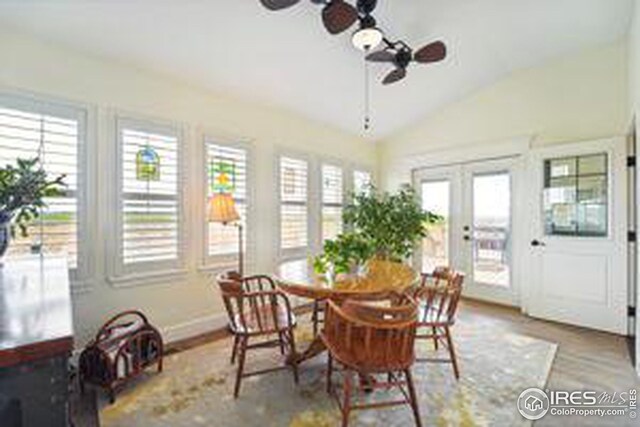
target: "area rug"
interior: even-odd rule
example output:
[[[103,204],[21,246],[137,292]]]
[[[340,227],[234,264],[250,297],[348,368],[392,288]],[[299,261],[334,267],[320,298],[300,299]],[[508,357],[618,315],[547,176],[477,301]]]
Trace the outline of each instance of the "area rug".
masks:
[[[159,375],[149,372],[119,394],[116,403],[111,405],[101,398],[101,425],[108,427],[174,427],[193,426],[224,427],[333,427],[339,425],[340,416],[334,401],[325,391],[326,356],[319,356],[300,365],[300,384],[295,387],[290,370],[248,378],[243,381],[240,397],[236,400],[232,397],[235,369],[229,362],[231,340],[223,340],[169,356],[165,362],[165,371]],[[556,344],[522,335],[508,334],[499,335],[485,324],[462,320],[452,330],[459,355],[461,379],[456,382],[450,364],[419,363],[413,368],[423,426],[517,426],[530,424],[516,410],[517,397],[525,388],[545,386],[557,348]],[[392,409],[361,411],[353,413],[350,425],[373,427],[414,426],[411,410],[407,407],[397,407]],[[272,350],[260,350],[246,361],[248,368],[263,367],[275,361]],[[434,357],[434,351],[430,342],[420,341],[419,357]],[[308,341],[310,333],[307,326],[303,324],[298,333],[299,341]]]

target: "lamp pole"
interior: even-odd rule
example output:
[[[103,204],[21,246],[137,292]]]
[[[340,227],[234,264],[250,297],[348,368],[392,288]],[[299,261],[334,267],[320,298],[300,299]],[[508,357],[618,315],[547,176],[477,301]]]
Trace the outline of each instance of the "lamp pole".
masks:
[[[244,276],[243,269],[244,260],[243,251],[243,227],[241,222],[238,222],[237,224],[239,235],[239,249],[238,255],[239,263],[239,273],[242,278]]]

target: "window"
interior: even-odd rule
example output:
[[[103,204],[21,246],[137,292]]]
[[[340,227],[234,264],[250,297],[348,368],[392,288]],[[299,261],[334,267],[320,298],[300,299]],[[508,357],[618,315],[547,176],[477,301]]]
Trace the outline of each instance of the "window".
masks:
[[[208,198],[212,197],[214,193],[219,192],[232,193],[237,210],[241,218],[241,222],[243,226],[243,232],[246,236],[247,200],[247,150],[239,147],[223,145],[207,142],[206,147],[207,154]],[[211,257],[230,256],[238,256],[238,231],[236,227],[225,225],[218,223],[208,222],[208,234],[207,255]]]
[[[472,217],[472,240],[471,238],[474,283],[506,287],[510,287],[511,219],[511,174],[507,171],[474,174],[472,180],[472,196],[473,200]]]
[[[368,190],[368,188],[372,183],[372,178],[370,173],[365,171],[355,170],[353,173],[353,185],[354,193],[358,193],[363,192]]]
[[[121,244],[122,262],[125,267],[139,264],[177,261],[180,257],[179,236],[180,199],[178,195],[179,167],[178,136],[174,130],[127,122],[120,123],[120,145],[121,180],[120,194]]]
[[[547,235],[583,236],[600,237],[607,235],[607,195],[608,189],[607,155],[603,153],[591,155],[570,157],[544,160],[544,197],[545,231]]]
[[[343,196],[343,172],[341,168],[333,165],[324,164],[322,167],[322,240],[332,239],[342,232],[343,226],[342,218]]]
[[[308,175],[308,164],[306,161],[289,157],[281,157],[279,170],[280,178],[280,247],[282,251],[301,250],[305,250],[308,243],[308,216],[307,197]]]
[[[77,269],[79,253],[78,235],[79,229],[78,213],[79,195],[84,184],[78,166],[79,162],[80,144],[84,137],[84,124],[85,116],[83,112],[64,107],[16,100],[0,97],[0,163],[3,167],[9,163],[15,165],[16,159],[32,159],[38,156],[45,171],[53,178],[64,173],[66,186],[61,195],[45,199],[47,207],[42,210],[40,218],[32,222],[28,227],[28,237],[22,237],[18,232],[6,256],[12,258],[39,251],[54,255],[66,255],[70,269]]]
[[[432,273],[436,267],[449,265],[450,229],[449,226],[450,216],[450,210],[451,184],[447,179],[440,181],[428,181],[422,182],[422,209],[441,216],[443,220],[436,223],[427,225],[427,234],[423,240],[422,247],[422,271],[426,273]]]

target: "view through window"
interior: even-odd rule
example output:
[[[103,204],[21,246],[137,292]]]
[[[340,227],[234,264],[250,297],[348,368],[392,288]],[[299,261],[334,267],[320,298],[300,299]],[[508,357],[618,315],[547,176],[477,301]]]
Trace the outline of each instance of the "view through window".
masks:
[[[61,196],[46,198],[47,207],[43,209],[40,219],[33,221],[28,227],[28,236],[24,237],[18,232],[10,247],[6,256],[10,258],[17,257],[42,250],[44,254],[67,255],[69,268],[76,268],[78,260],[78,193],[79,185],[78,158],[80,138],[80,119],[56,114],[54,109],[51,114],[12,108],[0,105],[0,162],[3,167],[8,164],[15,165],[18,158],[25,159],[39,158],[42,166],[50,178],[65,175],[64,181],[66,185]]]

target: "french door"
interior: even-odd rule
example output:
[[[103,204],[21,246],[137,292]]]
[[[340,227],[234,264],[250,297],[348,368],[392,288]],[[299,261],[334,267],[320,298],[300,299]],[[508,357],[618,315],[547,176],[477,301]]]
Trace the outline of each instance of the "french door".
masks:
[[[414,172],[414,180],[422,201],[423,208],[441,216],[442,221],[429,226],[427,236],[424,240],[416,260],[423,272],[431,272],[435,267],[448,265],[466,273],[464,294],[477,298],[513,305],[517,304],[517,290],[514,284],[514,235],[512,225],[514,221],[514,175],[517,159],[510,158],[423,169]]]

